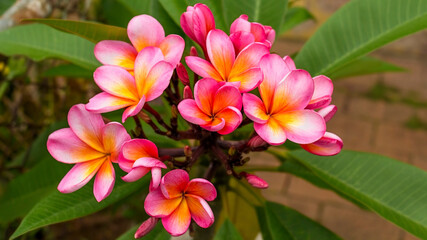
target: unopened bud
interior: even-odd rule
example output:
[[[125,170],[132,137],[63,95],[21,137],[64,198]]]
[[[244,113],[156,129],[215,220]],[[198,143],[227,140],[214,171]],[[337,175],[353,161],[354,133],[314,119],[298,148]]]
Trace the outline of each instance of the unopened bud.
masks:
[[[253,174],[245,173],[247,172],[242,172],[241,175],[246,178],[246,179],[251,186],[256,187],[254,188],[264,189],[268,188],[268,183],[266,181],[259,177]]]
[[[189,85],[190,81],[189,78],[188,73],[184,65],[180,63],[177,64],[176,70],[178,77],[183,84],[184,86]]]
[[[231,156],[233,156],[236,152],[236,148],[232,146],[232,147],[229,148],[228,154]]]
[[[192,151],[190,146],[186,145],[184,148],[184,152],[185,156],[190,157],[192,156]]]
[[[150,115],[148,115],[145,113],[141,111],[142,112],[138,113],[138,115],[143,121],[148,123],[152,121],[151,120],[149,116]]]
[[[256,148],[261,147],[267,144],[261,137],[257,135],[257,136],[252,137],[248,142],[247,145],[252,148]]]
[[[184,99],[192,99],[193,97],[193,95],[190,87],[188,85],[184,87],[183,94]]]
[[[171,108],[171,112],[172,118],[177,118],[177,117],[179,113],[177,108],[176,105],[172,105]]]
[[[158,221],[158,218],[152,217],[150,217],[140,225],[140,226],[137,230],[134,236],[136,239],[139,238],[143,237],[153,230],[153,229],[156,225]]]
[[[190,56],[198,56],[198,54],[197,50],[193,45],[190,49]]]

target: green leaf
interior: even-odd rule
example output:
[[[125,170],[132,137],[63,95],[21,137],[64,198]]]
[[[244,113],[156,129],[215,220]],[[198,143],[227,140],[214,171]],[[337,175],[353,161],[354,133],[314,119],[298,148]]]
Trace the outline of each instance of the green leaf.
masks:
[[[71,64],[64,64],[54,67],[53,67],[45,71],[43,74],[44,77],[52,77],[59,76],[75,78],[85,78],[92,79],[93,75],[93,71],[88,70],[84,68]]]
[[[76,36],[56,30],[50,27],[40,24],[28,24],[25,25],[14,27],[0,33],[0,53],[10,56],[13,55],[24,55],[38,61],[48,58],[57,58],[65,60],[82,67],[91,70],[93,70],[100,65],[94,56],[93,51],[95,44],[91,42]]]
[[[223,0],[224,14],[226,22],[226,26],[230,26],[232,22],[242,14],[245,14],[249,16],[249,21],[254,22],[258,22],[272,27],[277,31],[275,32],[280,32],[280,28],[283,23],[287,7],[288,0],[271,0],[267,1],[257,0]]]
[[[62,222],[81,217],[94,213],[106,207],[127,197],[137,191],[148,187],[149,179],[147,175],[143,179],[133,183],[127,183],[117,179],[112,194],[100,202],[96,201],[93,195],[93,185],[91,182],[81,189],[73,193],[68,194],[64,194],[56,191],[51,194],[36,204],[33,208],[23,220],[11,237],[13,239],[35,229],[56,223]]]
[[[261,228],[264,240],[311,240],[337,240],[342,239],[335,234],[318,223],[312,220],[293,209],[279,204],[267,201],[264,208],[259,208],[257,213],[262,213],[260,217],[267,220],[261,223],[265,226]]]
[[[0,16],[12,6],[16,1],[14,0],[4,0],[0,1]]]
[[[169,233],[164,229],[161,223],[158,223],[156,226],[150,233],[143,237],[143,240],[169,240],[171,237]],[[134,235],[139,226],[140,225],[137,225],[130,229],[125,233],[115,240],[135,240]]]
[[[218,231],[214,239],[215,240],[221,240],[225,239],[230,240],[243,240],[240,234],[232,223],[229,219],[225,219],[224,223],[222,225]]]
[[[289,30],[306,21],[311,20],[315,20],[315,18],[306,8],[300,7],[295,7],[288,9],[288,10],[285,15],[284,22],[280,30],[280,34],[284,33]]]
[[[405,71],[405,69],[390,63],[386,62],[382,60],[367,56],[364,56],[360,58],[347,64],[328,75],[332,79],[334,80],[347,77],[377,73],[384,72],[396,72]]]
[[[79,21],[56,19],[27,19],[24,21],[28,21],[35,22],[45,24],[59,30],[73,34],[79,36],[88,40],[92,42],[96,43],[102,40],[116,40],[125,41],[129,42],[126,29],[121,27],[113,26],[94,22],[84,21]]]
[[[392,41],[407,35],[421,30],[427,27],[427,5],[425,0],[413,0],[409,1],[405,0],[354,0],[343,6],[326,21],[307,42],[296,57],[295,62],[298,68],[306,69],[313,75],[323,74],[328,75],[355,59],[364,55]]]
[[[180,0],[158,0],[173,20],[179,27],[180,25],[180,18],[181,14],[185,12],[187,7],[187,5],[186,1]]]
[[[368,207],[380,215],[411,233],[423,239],[427,239],[427,172],[410,165],[382,156],[374,154],[351,151],[343,151],[338,155],[327,158],[313,155],[304,151],[291,152],[292,155],[317,175],[324,181],[343,193],[348,196],[355,199]]]

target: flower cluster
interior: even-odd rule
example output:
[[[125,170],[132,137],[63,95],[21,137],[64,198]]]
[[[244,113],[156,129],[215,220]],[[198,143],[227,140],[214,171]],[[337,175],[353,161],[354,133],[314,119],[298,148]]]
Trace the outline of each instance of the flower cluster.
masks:
[[[91,98],[87,104],[79,104],[72,107],[68,115],[69,128],[61,129],[49,135],[47,147],[51,155],[60,162],[75,165],[60,182],[57,190],[66,193],[78,190],[95,176],[93,191],[97,201],[102,201],[112,192],[115,181],[114,163],[127,173],[121,180],[128,182],[136,181],[151,172],[151,180],[149,191],[144,203],[145,210],[150,217],[137,231],[134,237],[141,237],[148,233],[159,220],[171,235],[177,236],[186,232],[192,221],[205,229],[214,223],[214,215],[207,201],[213,201],[217,194],[212,182],[219,166],[223,165],[226,174],[247,180],[253,187],[266,188],[269,184],[255,175],[244,172],[237,173],[235,167],[242,166],[247,160],[242,156],[252,151],[264,151],[271,145],[281,145],[287,140],[300,144],[302,148],[314,154],[327,156],[339,153],[342,148],[342,140],[333,133],[326,132],[326,122],[336,113],[336,106],[330,105],[333,88],[332,81],[325,76],[311,77],[307,71],[297,68],[289,56],[283,58],[270,52],[276,33],[271,27],[248,21],[248,16],[242,15],[231,24],[230,35],[216,28],[213,15],[206,5],[196,4],[181,15],[181,26],[186,35],[197,43],[203,51],[203,58],[193,46],[184,61],[194,74],[192,81],[181,60],[186,42],[180,35],[166,35],[163,28],[157,20],[147,15],[136,16],[128,23],[127,32],[131,43],[109,40],[99,41],[94,51],[96,57],[103,65],[94,71],[94,80],[102,92]],[[141,119],[157,133],[175,140],[192,139],[195,145],[172,149],[158,148],[145,134],[141,124]],[[131,136],[120,123],[103,118],[100,114],[123,109],[122,123],[132,116],[136,124]],[[211,157],[204,178],[189,179],[188,171],[203,154]],[[239,141],[227,141],[221,136],[233,133],[237,128],[253,123],[254,132],[250,138]],[[171,118],[168,123],[149,103],[163,95],[171,106]],[[189,130],[178,130],[178,114],[188,122]],[[172,169],[162,177],[162,169]],[[184,90],[181,97],[180,83]]]

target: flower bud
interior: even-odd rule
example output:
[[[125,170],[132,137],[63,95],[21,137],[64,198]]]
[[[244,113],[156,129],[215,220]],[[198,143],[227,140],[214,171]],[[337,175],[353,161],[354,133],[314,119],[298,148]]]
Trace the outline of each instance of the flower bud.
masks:
[[[241,175],[246,178],[246,179],[251,186],[256,187],[254,188],[264,189],[268,188],[268,183],[266,181],[259,177],[253,174],[245,173],[247,172],[242,172]]]
[[[143,121],[148,123],[151,122],[151,118],[145,113],[141,111],[142,112],[138,113],[138,115]]]
[[[158,221],[158,218],[150,217],[140,225],[140,226],[137,230],[134,236],[135,239],[143,237],[149,233],[149,232],[153,230],[153,229],[156,225]]]
[[[192,151],[190,146],[186,145],[184,148],[184,152],[185,156],[190,157],[192,156]]]
[[[196,48],[193,46],[190,48],[190,56],[194,56],[198,57],[198,53]]]
[[[261,147],[267,144],[261,137],[257,135],[257,136],[252,137],[247,144],[250,148],[256,148]]]
[[[203,4],[198,3],[193,6],[188,6],[187,11],[182,14],[180,19],[180,23],[183,30],[185,34],[189,36],[192,40],[196,42],[206,51],[206,38],[210,30],[215,29],[215,24],[214,17],[211,11],[207,6]]]
[[[178,77],[183,84],[184,86],[189,85],[190,82],[188,74],[186,69],[184,65],[180,63],[177,64],[176,70]]]
[[[192,99],[193,97],[193,95],[190,87],[188,85],[184,87],[183,94],[183,98],[186,99]]]

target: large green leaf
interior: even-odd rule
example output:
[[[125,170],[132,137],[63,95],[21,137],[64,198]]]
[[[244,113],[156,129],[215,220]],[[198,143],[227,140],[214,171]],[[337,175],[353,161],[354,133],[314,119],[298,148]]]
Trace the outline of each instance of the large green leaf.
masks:
[[[297,56],[295,60],[297,67],[308,70],[313,75],[324,74],[328,75],[349,62],[370,52],[392,41],[407,35],[421,30],[427,27],[427,5],[425,0],[413,0],[409,1],[405,0],[353,0],[341,8],[324,23],[303,47]]]
[[[121,27],[113,26],[94,22],[82,21],[65,20],[57,19],[27,19],[26,21],[36,22],[48,25],[56,29],[76,35],[86,39],[92,42],[96,43],[102,40],[112,40],[129,41],[126,29]]]
[[[422,239],[427,239],[427,172],[413,166],[382,156],[374,154],[351,151],[343,151],[338,155],[327,158],[313,155],[304,151],[296,151],[290,153],[298,160],[310,169],[327,183],[350,197],[355,199],[385,218]]]
[[[242,238],[236,228],[229,219],[225,219],[224,223],[222,225],[218,231],[214,239],[215,240],[221,240],[225,239],[230,240],[242,240]]]
[[[281,34],[289,30],[306,21],[311,20],[315,20],[315,18],[306,8],[300,7],[294,7],[287,10],[283,24],[280,30]]]
[[[73,193],[65,194],[55,191],[35,205],[33,208],[23,220],[11,237],[13,239],[35,229],[52,224],[62,222],[91,214],[100,210],[112,204],[125,198],[135,192],[142,189],[148,188],[149,179],[147,175],[143,179],[133,183],[126,183],[120,180],[117,180],[112,193],[107,198],[100,202],[96,201],[93,195],[93,186],[92,181],[83,188]]]
[[[390,63],[368,56],[364,56],[360,58],[347,64],[328,75],[332,79],[334,80],[347,77],[377,73],[386,72],[394,72],[405,71],[405,69]]]
[[[61,65],[50,68],[44,72],[43,71],[43,76],[46,77],[52,77],[59,76],[75,78],[83,78],[92,79],[93,77],[93,71],[71,64],[64,64],[62,65]]]
[[[258,22],[272,27],[277,31],[275,32],[280,32],[280,29],[283,23],[288,1],[286,0],[222,0],[226,25],[230,26],[232,22],[242,14],[245,14],[249,16],[249,21],[254,22]]]
[[[7,10],[15,3],[15,0],[4,0],[0,1],[0,16]]]
[[[264,207],[258,209],[258,215],[265,221],[260,221],[260,224],[265,226],[261,227],[264,240],[337,240],[342,239],[318,223],[301,214],[295,210],[279,204],[271,202],[266,202]]]
[[[95,44],[89,41],[74,35],[62,32],[41,24],[29,24],[11,28],[0,33],[0,53],[7,55],[24,55],[38,61],[48,58],[57,58],[65,60],[87,69],[92,70],[100,65],[94,56],[93,51]]]
[[[143,237],[143,240],[169,240],[171,237],[169,233],[165,230],[161,223],[158,223],[156,226],[150,233]],[[134,235],[139,226],[140,225],[136,226],[135,226],[127,231],[127,232],[121,235],[117,240],[135,240]]]

